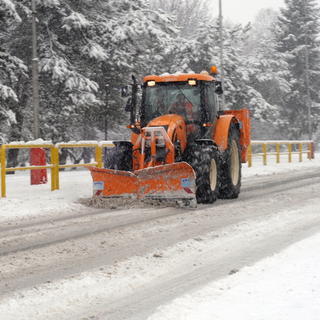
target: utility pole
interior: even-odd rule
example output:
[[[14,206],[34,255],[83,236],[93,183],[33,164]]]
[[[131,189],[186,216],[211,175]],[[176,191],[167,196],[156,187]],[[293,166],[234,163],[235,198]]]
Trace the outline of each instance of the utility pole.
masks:
[[[104,139],[107,140],[108,138],[108,116],[109,98],[109,84],[106,84],[105,87],[106,96],[105,101],[104,119]]]
[[[33,107],[34,127],[33,129],[34,139],[38,139],[39,137],[39,72],[38,68],[37,45],[37,40],[36,17],[36,7],[35,0],[31,0],[32,8],[32,81],[33,97],[32,95],[33,101]]]
[[[307,118],[308,124],[308,136],[309,140],[312,140],[312,132],[311,113],[312,101],[311,97],[310,86],[310,70],[309,55],[308,40],[308,36],[306,32],[305,37],[305,74],[306,88],[307,102],[306,100],[307,106],[307,114],[308,120]],[[304,0],[303,3],[303,7],[305,15],[306,17],[306,8],[307,4],[306,0]]]
[[[220,48],[220,60],[221,84],[223,91],[224,89],[224,50],[223,31],[223,24],[222,5],[222,0],[219,0],[219,28]],[[224,93],[222,93],[221,98],[222,109],[224,109],[225,105],[225,97]]]
[[[307,107],[308,127],[308,136],[309,140],[312,140],[312,130],[311,115],[311,111],[312,103],[310,89],[310,75],[309,56],[309,50],[307,45],[306,43],[305,50],[305,69],[306,87],[307,103]]]

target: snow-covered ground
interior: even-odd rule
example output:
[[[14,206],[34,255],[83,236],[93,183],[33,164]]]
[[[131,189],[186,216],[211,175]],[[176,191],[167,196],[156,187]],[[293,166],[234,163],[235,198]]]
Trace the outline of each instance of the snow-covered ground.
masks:
[[[313,220],[315,211],[320,214],[320,197],[306,204],[303,209],[282,211],[280,216],[272,215],[265,221],[244,221],[240,224],[223,227],[217,239],[216,232],[206,234],[200,239],[192,239],[178,243],[159,252],[152,252],[143,256],[134,256],[116,264],[97,269],[93,269],[68,278],[59,279],[53,282],[43,283],[31,288],[26,288],[0,300],[0,319],[8,320],[19,319],[87,319],[82,316],[95,308],[103,308],[104,302],[111,298],[125,299],[128,294],[135,294],[135,290],[167,277],[167,274],[180,274],[183,270],[180,265],[188,265],[195,258],[200,265],[212,257],[212,252],[219,252],[223,243],[229,242],[232,247],[241,249],[243,245],[248,245],[249,238],[254,242],[272,232],[275,226],[285,232],[287,222],[298,225],[306,219]],[[318,234],[295,244],[281,252],[242,269],[233,271],[229,276],[220,279],[158,308],[154,314],[149,317],[150,320],[208,319],[227,320],[235,318],[241,320],[294,320],[304,318],[311,320],[319,319],[320,309],[320,278],[319,274],[320,262],[318,255],[320,240],[320,229]],[[79,203],[77,199],[90,197],[92,192],[90,173],[85,170],[61,172],[61,191],[50,192],[50,185],[30,186],[28,173],[21,173],[7,177],[8,194],[6,199],[0,199],[0,222],[35,219],[39,217],[56,217],[60,214],[75,214],[92,210]],[[296,159],[291,165],[284,161],[278,165],[271,161],[267,167],[262,166],[261,159],[255,161],[252,168],[243,167],[243,184],[258,176],[269,175],[293,171],[302,171],[320,167],[319,155],[315,160],[298,163]],[[92,319],[110,319],[102,313],[101,317],[96,317]]]
[[[30,172],[18,172],[14,175],[7,175],[7,197],[0,199],[0,222],[4,220],[10,220],[18,218],[26,218],[42,216],[48,216],[55,215],[61,212],[68,213],[75,213],[90,210],[77,202],[81,198],[89,198],[92,194],[92,180],[88,170],[81,170],[77,171],[68,171],[60,172],[60,190],[51,192],[50,183],[43,185],[38,185],[30,186]],[[48,177],[50,181],[50,172]]]
[[[318,320],[320,316],[320,260],[319,256],[320,234],[317,235],[297,243],[278,254],[263,260],[250,267],[245,268],[234,274],[212,283],[197,291],[179,298],[167,305],[159,308],[157,312],[147,320],[228,320],[232,319],[243,320],[299,320],[303,319]]]

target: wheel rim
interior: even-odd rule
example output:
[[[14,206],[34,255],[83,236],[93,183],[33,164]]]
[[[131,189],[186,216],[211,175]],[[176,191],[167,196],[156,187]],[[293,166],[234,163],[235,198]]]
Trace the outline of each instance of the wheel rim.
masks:
[[[238,146],[236,141],[234,140],[232,141],[231,152],[231,177],[233,185],[237,185],[239,180],[239,170],[240,164],[239,159]]]
[[[217,167],[216,162],[213,158],[211,161],[210,170],[210,187],[213,192],[216,188],[217,184]]]

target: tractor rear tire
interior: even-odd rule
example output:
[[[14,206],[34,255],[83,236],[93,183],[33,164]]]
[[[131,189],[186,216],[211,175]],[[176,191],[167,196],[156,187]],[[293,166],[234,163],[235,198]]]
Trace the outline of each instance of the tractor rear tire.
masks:
[[[220,153],[220,182],[219,199],[233,199],[238,198],[240,192],[241,182],[241,169],[240,146],[240,133],[238,129],[235,124],[231,124],[229,131],[228,142],[228,148],[224,152]]]
[[[197,203],[213,203],[217,198],[219,190],[218,159],[218,152],[214,146],[208,146],[194,145],[189,147],[186,153],[185,161],[190,164],[193,168],[195,172],[196,176],[196,195]]]

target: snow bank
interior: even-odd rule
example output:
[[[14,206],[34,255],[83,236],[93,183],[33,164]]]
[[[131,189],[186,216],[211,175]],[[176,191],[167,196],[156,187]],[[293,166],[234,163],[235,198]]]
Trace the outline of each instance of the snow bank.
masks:
[[[263,166],[262,161],[262,157],[253,157],[253,164],[251,168],[249,168],[247,163],[242,165],[242,176],[245,180],[255,176],[273,175],[286,172],[291,172],[300,170],[300,171],[309,169],[314,168],[320,168],[320,154],[316,154],[314,160],[305,159],[306,155],[305,154],[303,162],[298,162],[298,155],[293,155],[293,163],[288,163],[288,156],[281,156],[281,162],[277,165],[275,157],[269,156],[268,159],[268,166]]]
[[[46,141],[40,138],[41,139],[38,139],[31,141],[26,142],[22,141],[14,141],[8,144],[11,145],[27,146],[32,145],[53,145],[52,141]]]
[[[0,221],[14,220],[18,218],[25,219],[34,216],[53,216],[63,212],[65,214],[74,212],[79,213],[83,211],[89,211],[90,209],[78,203],[78,199],[91,197],[92,193],[92,180],[88,170],[83,170],[79,171],[69,171],[60,173],[60,190],[52,192],[50,188],[50,183],[43,185],[30,185],[30,172],[18,172],[14,175],[7,175],[7,198],[0,198]]]

